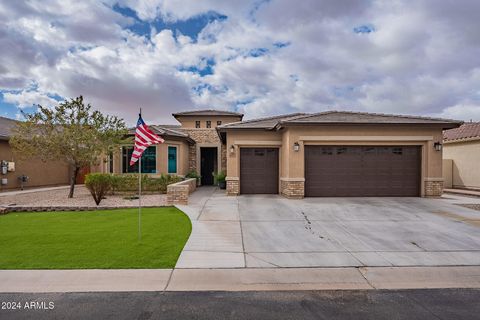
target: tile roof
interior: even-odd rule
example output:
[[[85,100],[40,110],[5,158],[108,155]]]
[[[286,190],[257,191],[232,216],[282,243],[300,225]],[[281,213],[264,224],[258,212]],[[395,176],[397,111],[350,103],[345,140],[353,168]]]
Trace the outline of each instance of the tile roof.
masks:
[[[293,113],[289,114],[267,117],[254,119],[242,121],[234,122],[216,127],[220,129],[239,128],[245,128],[268,129],[273,129],[280,121],[284,120],[293,119],[297,117],[305,116],[305,113]]]
[[[0,140],[7,140],[10,136],[12,127],[15,126],[15,125],[17,121],[9,118],[1,117],[0,118]]]
[[[171,114],[175,117],[180,116],[234,116],[243,117],[243,114],[241,113],[234,112],[221,110],[207,109],[205,110],[194,110],[175,113]]]
[[[282,121],[279,123],[294,124],[307,124],[311,123],[315,124],[322,123],[348,123],[387,124],[443,124],[448,123],[461,125],[461,121],[446,119],[426,117],[405,115],[398,115],[378,113],[357,112],[347,111],[326,111],[307,115],[294,119],[290,119]]]
[[[328,124],[436,124],[444,126],[444,128],[454,128],[463,123],[461,121],[446,119],[416,116],[398,115],[360,112],[342,111],[326,111],[312,114],[298,113],[250,120],[231,123],[219,127],[220,130],[224,129],[243,128],[257,128],[272,129],[290,125]]]
[[[457,128],[444,131],[443,138],[446,142],[458,140],[467,140],[480,139],[480,122],[469,122],[464,124]]]

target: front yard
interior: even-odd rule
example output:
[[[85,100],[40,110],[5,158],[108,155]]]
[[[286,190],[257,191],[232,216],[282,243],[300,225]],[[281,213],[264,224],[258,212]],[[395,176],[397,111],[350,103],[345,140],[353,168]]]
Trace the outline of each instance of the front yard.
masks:
[[[189,218],[181,211],[173,207],[163,207],[161,208],[143,208],[142,213],[142,241],[138,242],[138,209],[126,209],[71,212],[11,213],[0,217],[0,269],[87,269],[166,268],[173,268],[191,232],[191,224]]]

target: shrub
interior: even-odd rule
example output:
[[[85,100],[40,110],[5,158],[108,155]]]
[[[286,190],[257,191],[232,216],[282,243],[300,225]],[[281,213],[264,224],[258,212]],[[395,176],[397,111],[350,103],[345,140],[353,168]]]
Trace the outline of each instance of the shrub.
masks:
[[[184,176],[187,178],[195,178],[198,186],[199,182],[200,184],[201,175],[200,175],[194,170],[193,170],[189,172]]]
[[[147,192],[163,193],[167,193],[167,185],[181,181],[183,179],[177,176],[163,174],[159,177],[152,177],[146,174],[142,174],[142,192],[146,191]],[[115,175],[112,175],[112,188],[111,190],[113,195],[115,192],[128,193],[134,193],[138,192],[138,174],[119,174]]]
[[[226,174],[222,171],[221,171],[217,173],[213,173],[215,181],[216,184],[220,183],[225,182],[226,176]]]
[[[109,174],[95,173],[91,173],[86,176],[85,180],[85,184],[88,189],[93,197],[96,204],[98,206],[107,193],[112,187],[112,176]]]

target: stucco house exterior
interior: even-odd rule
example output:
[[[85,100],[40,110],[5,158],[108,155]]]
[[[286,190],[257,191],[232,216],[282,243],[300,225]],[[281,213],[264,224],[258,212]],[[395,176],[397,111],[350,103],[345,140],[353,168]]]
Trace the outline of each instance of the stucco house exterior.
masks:
[[[201,185],[212,185],[214,181],[212,172],[226,171],[226,153],[225,144],[222,144],[216,130],[218,126],[242,120],[243,114],[234,112],[215,110],[197,110],[174,113],[173,117],[178,121],[180,125],[155,125],[149,124],[149,128],[164,139],[165,143],[149,147],[142,156],[142,172],[153,175],[164,174],[173,174],[183,176],[191,171],[195,171],[202,175]],[[101,166],[92,170],[97,171],[115,173],[138,173],[138,165],[132,166],[128,165],[134,145],[124,145],[116,152],[109,156]],[[131,128],[129,134],[133,136],[136,128]]]
[[[443,137],[443,145],[444,171],[445,187],[452,188],[459,188],[480,189],[480,122],[468,122],[457,128],[445,131]]]
[[[327,196],[440,196],[443,189],[442,162],[442,131],[458,127],[463,122],[433,118],[339,111],[329,111],[311,114],[299,113],[242,121],[243,115],[239,113],[214,110],[200,110],[175,113],[174,117],[181,123],[177,126],[149,126],[166,140],[164,144],[151,147],[142,163],[145,172],[153,174],[166,173],[184,175],[193,170],[202,175],[202,185],[213,184],[212,172],[225,171],[227,175],[227,195],[247,194],[280,194],[288,198]],[[138,167],[128,167],[132,146],[124,146],[104,164],[103,172],[137,172]]]
[[[443,188],[441,143],[443,130],[457,127],[462,123],[458,121],[432,118],[338,111],[328,111],[312,114],[293,114],[222,125],[218,130],[228,150],[227,161],[227,193],[232,194],[255,193],[278,193],[289,198],[297,198],[321,196],[440,196]]]
[[[11,130],[15,125],[17,121],[4,117],[0,117],[0,191],[3,191],[20,188],[21,184],[18,178],[23,175],[28,176],[28,182],[25,183],[25,187],[53,186],[58,185],[64,185],[69,183],[69,168],[68,164],[61,161],[52,161],[44,162],[38,159],[19,160],[8,143],[11,135]],[[5,174],[1,170],[2,164],[9,163],[10,170],[7,169]]]

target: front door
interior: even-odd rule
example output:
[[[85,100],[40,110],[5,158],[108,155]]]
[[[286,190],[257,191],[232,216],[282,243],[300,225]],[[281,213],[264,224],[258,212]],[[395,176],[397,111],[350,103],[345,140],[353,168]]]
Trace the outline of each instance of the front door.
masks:
[[[201,185],[214,185],[214,180],[213,173],[217,171],[217,147],[200,147],[201,161]]]

